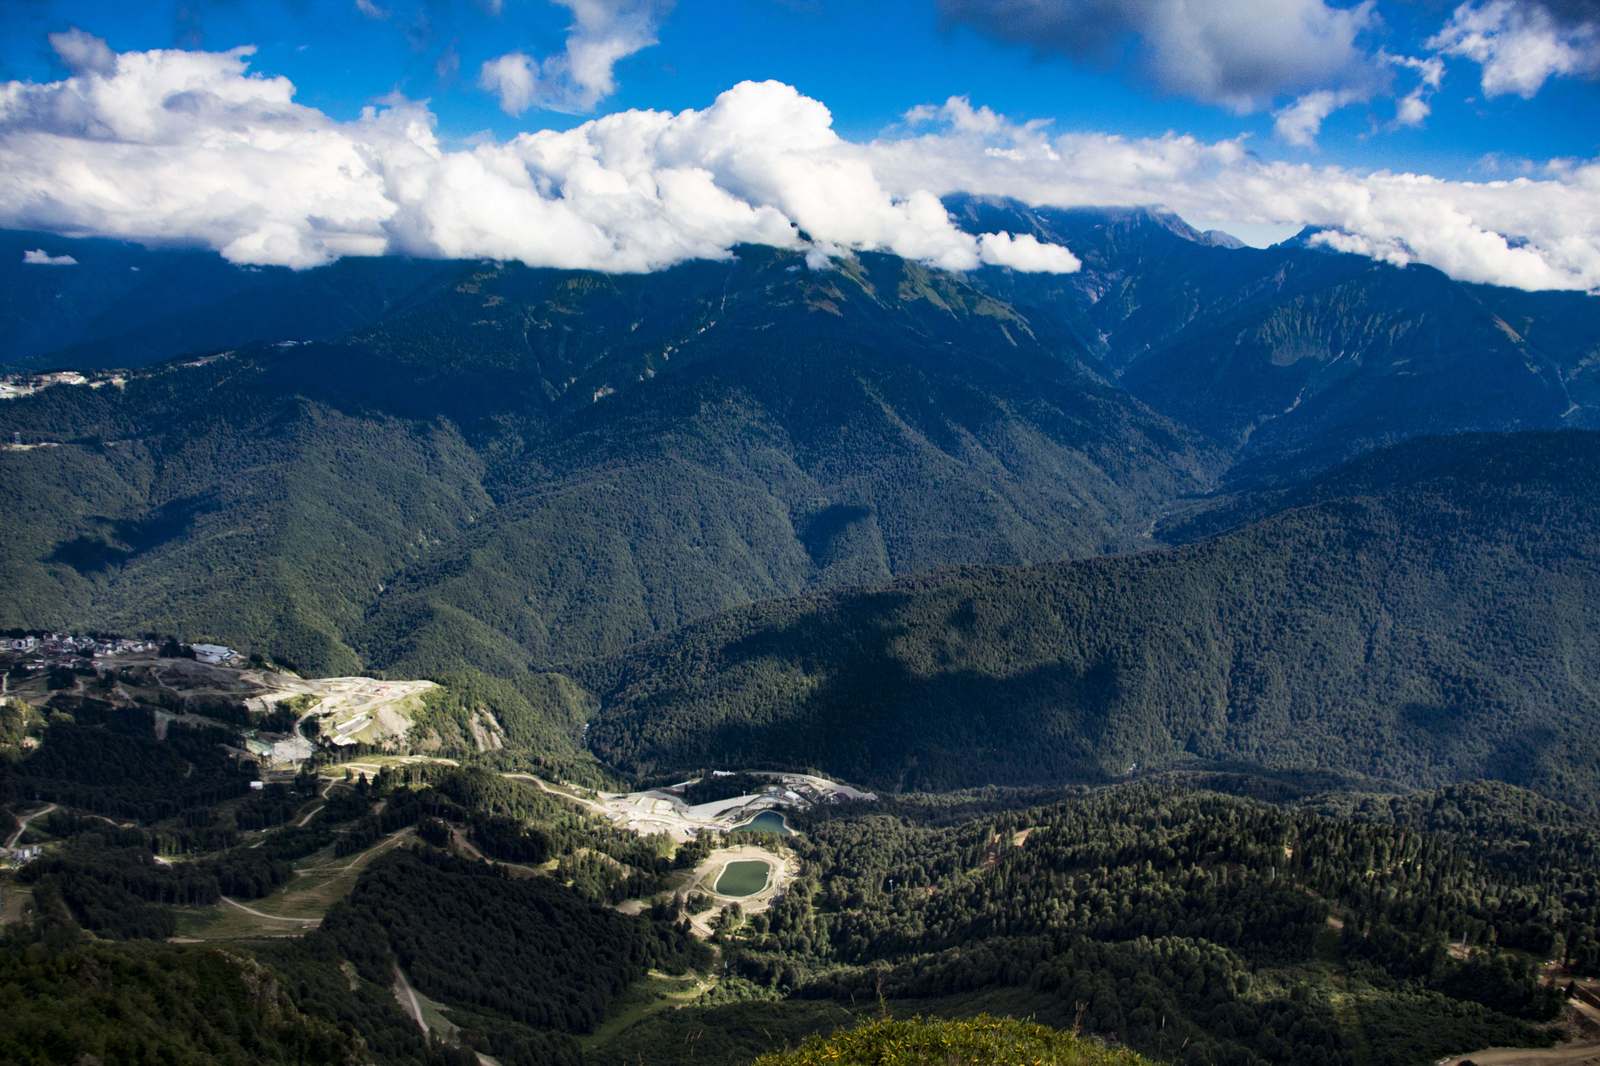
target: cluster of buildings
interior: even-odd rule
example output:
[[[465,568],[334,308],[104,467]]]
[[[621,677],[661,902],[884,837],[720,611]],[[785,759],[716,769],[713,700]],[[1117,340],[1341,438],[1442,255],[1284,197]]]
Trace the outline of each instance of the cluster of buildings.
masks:
[[[89,375],[76,371],[53,371],[39,374],[17,374],[0,376],[0,401],[22,398],[56,385],[83,386],[98,388],[110,385],[120,388],[125,386],[127,378],[124,372],[102,372]]]
[[[59,371],[32,375],[8,375],[0,378],[0,401],[24,397],[58,384],[73,385],[88,384],[88,378],[81,373],[73,371]]]
[[[113,638],[82,636],[64,633],[0,637],[0,650],[20,655],[38,655],[40,662],[70,659],[102,659],[120,655],[149,654],[157,652],[161,646],[157,641],[139,638]],[[241,656],[234,649],[218,644],[199,643],[183,646],[192,652],[198,661],[216,665],[231,665],[241,661]]]
[[[27,845],[10,848],[0,848],[0,864],[19,867],[28,863],[38,858],[42,852],[41,845]]]
[[[103,658],[114,655],[154,652],[158,645],[150,640],[119,638],[99,638],[60,633],[49,633],[42,636],[30,635],[5,639],[4,647],[13,652],[24,654],[38,652],[50,658],[70,657]]]
[[[316,750],[311,742],[298,733],[279,734],[252,730],[244,732],[243,739],[246,752],[261,762],[267,768],[293,767],[312,757]]]

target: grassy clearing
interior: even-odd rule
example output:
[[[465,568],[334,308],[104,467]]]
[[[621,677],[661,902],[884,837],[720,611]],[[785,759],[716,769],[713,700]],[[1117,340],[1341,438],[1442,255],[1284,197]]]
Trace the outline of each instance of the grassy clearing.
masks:
[[[32,890],[30,886],[21,885],[9,880],[0,884],[0,924],[9,924],[22,921],[32,901]]]
[[[689,1005],[715,984],[715,978],[692,973],[675,977],[653,969],[642,979],[635,982],[609,1009],[603,1022],[593,1033],[579,1039],[586,1048],[593,1048],[605,1043],[636,1023],[659,1012]]]
[[[238,901],[258,915],[224,902],[209,907],[178,908],[178,937],[202,940],[220,940],[299,935],[312,926],[306,922],[280,919],[320,920],[333,904],[347,895],[366,866],[374,857],[412,837],[410,829],[398,832],[358,855],[335,859],[331,847],[315,853],[296,864],[296,878],[275,893],[258,900]]]

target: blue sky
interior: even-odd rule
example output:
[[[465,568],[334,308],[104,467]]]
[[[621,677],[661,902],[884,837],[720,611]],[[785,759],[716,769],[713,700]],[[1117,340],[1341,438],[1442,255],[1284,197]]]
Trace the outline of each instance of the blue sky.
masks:
[[[1040,52],[953,20],[931,0],[683,0],[658,18],[658,43],[618,62],[616,90],[595,109],[703,107],[728,86],[745,79],[780,79],[829,105],[839,132],[854,139],[872,137],[914,105],[962,95],[1016,118],[1051,118],[1058,129],[1108,130],[1142,137],[1175,130],[1214,140],[1248,133],[1257,153],[1374,168],[1417,169],[1449,177],[1481,176],[1514,160],[1600,155],[1600,88],[1588,78],[1552,76],[1530,100],[1511,93],[1485,98],[1472,59],[1449,58],[1427,122],[1417,128],[1387,129],[1394,101],[1386,94],[1332,113],[1313,148],[1298,147],[1274,138],[1271,107],[1244,114],[1155,85],[1135,57],[1080,58]],[[540,57],[561,51],[572,15],[548,0],[507,0],[497,15],[485,1],[395,0],[380,7],[387,17],[364,16],[353,0],[160,0],[143,4],[103,0],[7,0],[0,39],[0,80],[51,80],[65,72],[46,34],[75,26],[102,37],[117,51],[173,47],[220,49],[256,44],[255,69],[288,76],[298,88],[297,100],[344,119],[392,91],[429,100],[446,136],[465,137],[486,130],[501,138],[529,128],[566,127],[587,117],[534,108],[508,116],[476,81],[482,63],[512,49]],[[1423,43],[1446,22],[1451,8],[1435,3],[1382,3],[1363,43],[1403,55],[1426,55]]]
[[[1044,206],[1158,206],[1262,244],[1311,225],[1332,248],[1396,263],[1426,262],[1467,281],[1600,292],[1600,0],[654,0],[5,0],[0,7],[0,226],[210,247],[233,261],[310,268],[344,255],[476,256],[607,270],[652,270],[753,242],[800,248],[819,266],[856,250],[888,250],[950,269],[1074,270],[1071,252],[998,234],[962,234],[937,205],[949,193],[1005,196]]]

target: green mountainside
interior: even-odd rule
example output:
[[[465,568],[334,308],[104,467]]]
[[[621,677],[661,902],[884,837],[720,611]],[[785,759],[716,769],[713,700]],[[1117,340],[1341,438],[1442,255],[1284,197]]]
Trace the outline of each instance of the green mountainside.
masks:
[[[1423,1066],[1489,1048],[1537,1050],[1594,1035],[1579,1003],[1600,994],[1600,302],[1585,293],[1516,293],[1326,250],[1312,233],[1260,250],[1154,210],[1039,210],[958,196],[946,205],[961,225],[1065,243],[1084,264],[1074,274],[948,273],[877,253],[813,269],[804,256],[763,247],[639,276],[485,262],[353,258],[319,270],[242,269],[200,252],[11,232],[1,241],[0,508],[0,1061],[31,1064],[210,1063],[558,1066]],[[219,666],[201,640],[244,653]]]
[[[632,772],[657,773],[713,763],[806,765],[893,790],[1107,778],[1138,768],[1227,761],[1364,775],[1414,786],[1485,776],[1520,783],[1593,809],[1600,801],[1597,684],[1600,584],[1600,435],[1572,433],[1407,444],[1335,473],[1302,493],[1309,502],[1179,550],[1026,568],[972,569],[900,581],[879,590],[759,605],[642,646],[590,679],[604,701],[589,738],[600,756]]]
[[[246,1064],[355,1063],[364,1061],[361,1044],[329,1021],[303,1013],[279,976],[247,953],[214,948],[196,950],[157,944],[131,947],[89,943],[52,951],[48,967],[38,964],[47,955],[42,945],[0,941],[0,1003],[8,1022],[0,1036],[0,1057],[13,1064],[166,1062],[179,1066],[203,1066],[214,1063]],[[390,1061],[429,1062],[423,1055]]]
[[[1480,430],[1595,427],[1600,417],[1594,390],[1600,358],[1600,315],[1592,299],[1581,293],[1519,291],[1461,284],[1427,266],[1398,268],[1357,255],[1337,254],[1309,243],[1310,233],[1267,249],[1232,247],[1197,232],[1174,215],[1146,210],[1032,209],[1008,202],[959,197],[951,207],[972,230],[1001,228],[1067,244],[1085,263],[1080,273],[1057,276],[991,272],[984,283],[1042,332],[1067,337],[1098,361],[1109,377],[1157,409],[1222,444],[1236,457],[1230,480],[1245,484],[1304,475],[1368,450],[1414,436]]]
[[[484,263],[353,262],[323,271],[246,277],[196,256],[87,241],[78,273],[9,267],[24,285],[4,313],[25,322],[28,303],[63,302],[85,313],[39,320],[36,353],[99,351],[81,366],[110,364],[118,310],[149,303],[146,273],[185,291],[167,319],[125,314],[135,364],[192,325],[194,342],[282,339],[46,387],[18,378],[0,418],[0,627],[157,632],[220,641],[309,674],[382,673],[447,681],[429,725],[450,752],[482,747],[481,713],[495,717],[509,753],[578,766],[589,747],[626,772],[651,773],[729,759],[825,767],[889,788],[1116,777],[1133,767],[1234,759],[1422,784],[1488,774],[1594,802],[1585,729],[1592,716],[1586,487],[1520,475],[1589,438],[1462,436],[1461,432],[1588,425],[1600,321],[1587,297],[1463,286],[1428,268],[1397,268],[1291,241],[1268,250],[1239,248],[1156,211],[1032,211],[1004,201],[952,200],[962,224],[1063,240],[1085,263],[1075,275],[947,274],[881,254],[816,271],[792,254],[761,248],[638,277]],[[1432,433],[1449,436],[1324,469],[1372,447]]]
[[[793,257],[753,251],[732,264],[695,264],[656,278],[611,278],[490,267],[421,310],[347,342],[250,349],[197,365],[169,364],[97,387],[55,386],[0,406],[5,516],[17,527],[0,548],[0,578],[9,590],[0,625],[150,629],[221,639],[314,672],[475,667],[499,673],[606,652],[732,606],[815,587],[843,587],[957,562],[1033,562],[1130,545],[1170,497],[1203,489],[1217,454],[1073,360],[1045,349],[1009,311],[958,279],[884,257],[867,257],[851,271],[806,273]]]
[[[185,338],[196,347],[281,340],[0,401],[0,625],[158,630],[215,638],[314,672],[484,670],[501,677],[605,654],[753,601],[869,585],[950,565],[1021,565],[1135,550],[1215,489],[1293,488],[1307,474],[1362,450],[1420,434],[1588,424],[1600,320],[1585,297],[1460,285],[1427,268],[1400,269],[1291,242],[1266,250],[1233,247],[1156,211],[1030,210],[1013,203],[956,198],[949,204],[959,222],[1065,241],[1085,263],[1075,275],[1025,275],[993,268],[958,277],[878,254],[813,272],[795,255],[759,248],[646,276],[612,276],[475,262],[350,261],[317,271],[248,273],[195,254],[92,241],[62,243],[81,263],[55,272],[18,265],[7,316],[37,332],[28,351],[85,367],[140,363]],[[152,283],[183,294],[152,318]],[[38,234],[8,234],[12,245],[35,247]]]

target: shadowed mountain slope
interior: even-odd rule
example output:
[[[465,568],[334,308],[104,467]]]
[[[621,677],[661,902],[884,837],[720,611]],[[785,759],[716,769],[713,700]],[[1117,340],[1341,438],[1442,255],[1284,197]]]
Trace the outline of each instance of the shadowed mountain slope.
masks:
[[[1337,471],[1306,503],[1177,551],[1023,568],[974,569],[898,582],[879,591],[760,605],[642,647],[590,680],[605,700],[589,735],[597,753],[645,773],[720,762],[807,764],[887,788],[932,788],[983,783],[1105,779],[1139,767],[1214,760],[1354,772],[1413,785],[1489,776],[1525,784],[1591,807],[1600,799],[1591,771],[1596,759],[1600,575],[1600,436],[1576,433],[1481,439],[1450,462],[1439,457],[1450,442],[1420,441],[1374,457],[1362,471]]]

